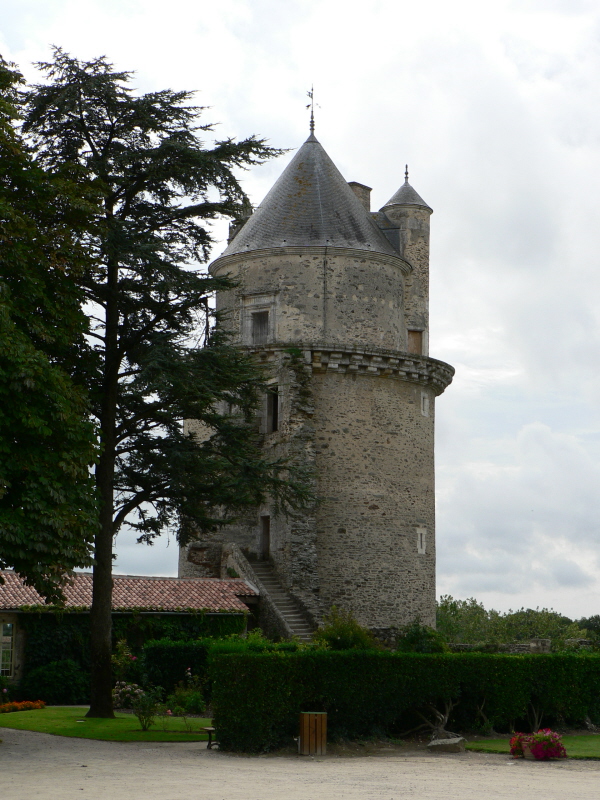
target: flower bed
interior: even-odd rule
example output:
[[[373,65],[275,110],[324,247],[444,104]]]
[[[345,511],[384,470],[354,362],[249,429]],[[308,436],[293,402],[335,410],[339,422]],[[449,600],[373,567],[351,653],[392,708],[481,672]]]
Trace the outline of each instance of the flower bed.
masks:
[[[0,713],[8,713],[20,711],[35,710],[45,708],[46,704],[43,700],[38,700],[36,701],[8,702],[9,703],[0,704]]]
[[[525,757],[524,748],[528,748],[535,759],[540,760],[544,760],[560,758],[566,758],[567,754],[561,739],[561,735],[549,729],[541,729],[536,733],[531,734],[517,733],[510,739],[510,751],[514,758]]]

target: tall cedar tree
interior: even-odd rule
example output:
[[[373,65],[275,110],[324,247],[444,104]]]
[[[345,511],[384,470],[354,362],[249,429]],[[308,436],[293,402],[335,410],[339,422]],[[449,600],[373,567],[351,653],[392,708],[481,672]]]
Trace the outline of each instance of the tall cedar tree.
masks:
[[[189,105],[190,93],[167,90],[136,96],[128,86],[132,74],[114,71],[104,57],[82,63],[56,48],[53,62],[39,65],[50,81],[33,88],[28,99],[24,129],[32,138],[41,159],[50,170],[76,163],[84,179],[103,195],[103,208],[97,235],[90,238],[100,266],[84,287],[93,315],[93,334],[101,364],[89,387],[99,427],[102,452],[94,472],[100,501],[100,528],[96,537],[91,617],[92,685],[90,716],[111,716],[111,613],[113,538],[127,518],[146,542],[182,517],[192,523],[178,533],[182,545],[198,531],[213,529],[229,517],[271,498],[283,508],[301,503],[307,493],[304,482],[290,478],[284,463],[266,461],[260,450],[252,421],[262,387],[262,376],[249,357],[232,347],[219,335],[211,335],[203,348],[194,339],[207,310],[207,294],[230,283],[193,270],[189,264],[205,262],[212,241],[204,223],[220,215],[236,216],[248,202],[232,170],[258,164],[278,152],[254,136],[239,142],[227,138],[207,150],[199,136],[213,127],[198,124],[200,108]],[[181,419],[200,419],[213,434],[203,442],[184,435]],[[215,409],[226,404],[239,410],[235,417],[217,414]]]
[[[51,603],[63,601],[62,585],[74,567],[90,565],[97,512],[94,487],[88,470],[97,450],[94,429],[87,419],[86,393],[73,379],[75,365],[81,363],[88,323],[80,307],[84,296],[79,284],[86,268],[85,250],[77,242],[77,232],[88,226],[90,207],[64,175],[50,175],[36,163],[18,133],[16,108],[21,75],[0,58],[0,568],[12,567]]]

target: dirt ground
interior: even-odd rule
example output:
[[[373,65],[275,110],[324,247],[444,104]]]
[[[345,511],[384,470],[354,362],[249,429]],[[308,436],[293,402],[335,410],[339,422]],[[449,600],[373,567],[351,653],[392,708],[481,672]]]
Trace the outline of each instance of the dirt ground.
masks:
[[[440,800],[499,800],[538,797],[542,800],[595,800],[600,799],[600,761],[577,761],[543,762],[515,760],[506,756],[475,753],[430,755],[422,744],[384,744],[332,746],[326,756],[304,757],[289,752],[262,756],[233,755],[206,749],[206,743],[114,743],[71,738],[0,728],[0,799],[5,800],[71,800],[78,798],[133,800],[285,800]]]

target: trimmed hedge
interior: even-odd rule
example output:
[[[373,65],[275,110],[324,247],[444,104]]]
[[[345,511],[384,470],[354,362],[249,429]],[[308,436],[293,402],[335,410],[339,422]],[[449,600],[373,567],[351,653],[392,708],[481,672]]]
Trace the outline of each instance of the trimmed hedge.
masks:
[[[261,653],[267,651],[272,651],[292,653],[298,651],[299,645],[295,642],[274,643],[264,639],[250,636],[246,639],[237,638],[225,639],[214,639],[208,638],[191,641],[174,641],[170,639],[162,639],[147,642],[143,647],[142,666],[145,682],[157,686],[161,686],[169,692],[185,677],[186,670],[190,668],[193,674],[205,678],[207,671],[209,658],[216,654],[241,654],[250,652]]]
[[[297,732],[299,711],[328,711],[329,738],[354,738],[397,734],[410,725],[416,711],[451,700],[458,703],[449,727],[475,728],[489,725],[509,730],[518,722],[523,726],[532,707],[543,712],[545,721],[560,719],[576,721],[594,713],[600,690],[600,656],[564,654],[514,656],[502,654],[401,654],[381,652],[308,650],[295,653],[213,654],[208,663],[215,712],[214,721],[222,749],[249,752],[267,751],[290,741]]]
[[[33,610],[19,615],[19,627],[26,631],[25,658],[25,674],[39,667],[65,659],[73,660],[86,672],[90,671],[89,613],[45,610]],[[218,614],[167,614],[155,615],[143,613],[113,614],[112,625],[113,649],[119,639],[125,639],[134,654],[139,656],[145,642],[165,638],[177,640],[193,640],[202,637],[220,637],[243,632],[247,619],[242,615]]]

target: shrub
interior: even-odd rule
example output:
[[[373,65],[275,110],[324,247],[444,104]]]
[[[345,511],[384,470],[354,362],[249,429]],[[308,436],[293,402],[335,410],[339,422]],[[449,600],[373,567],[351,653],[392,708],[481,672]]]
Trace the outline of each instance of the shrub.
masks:
[[[448,647],[442,635],[435,630],[429,627],[421,625],[417,620],[411,624],[400,629],[398,639],[396,645],[396,650],[400,652],[431,653],[440,653],[448,651]]]
[[[111,657],[111,661],[114,675],[118,681],[123,682],[132,679],[134,669],[137,673],[137,657],[131,651],[126,639],[122,638],[117,642],[116,651]]]
[[[151,684],[163,686],[170,693],[178,684],[188,668],[205,685],[209,658],[218,653],[237,653],[277,651],[282,652],[297,652],[301,647],[296,641],[275,643],[263,637],[260,631],[253,631],[244,637],[235,634],[222,639],[201,639],[194,641],[175,641],[168,639],[150,641],[143,647],[143,666],[146,681]]]
[[[161,693],[159,689],[154,689],[142,693],[141,695],[137,696],[132,705],[134,713],[140,723],[142,731],[147,731],[155,723],[155,719],[161,710]]]
[[[378,646],[376,640],[368,629],[361,626],[350,612],[339,609],[333,605],[329,614],[324,616],[324,624],[313,635],[313,641],[332,650],[374,649]]]
[[[190,668],[185,671],[185,679],[179,682],[173,693],[167,697],[166,705],[171,709],[173,714],[180,715],[199,715],[203,714],[206,708],[202,687],[202,682],[199,676],[193,676]]]
[[[146,643],[143,649],[143,665],[146,681],[151,684],[163,686],[169,693],[175,687],[188,667],[196,674],[202,676],[206,674],[206,669],[209,645],[210,640],[186,641],[174,641],[167,638]]]
[[[74,661],[68,660],[50,662],[48,665],[34,669],[20,682],[19,691],[22,698],[26,699],[41,698],[49,705],[74,705],[89,702],[89,677]]]
[[[131,709],[135,700],[144,693],[142,688],[138,685],[134,683],[129,683],[125,681],[118,681],[116,684],[112,694],[114,707],[122,709]]]
[[[8,678],[4,676],[0,676],[0,702],[5,702],[11,700],[13,695],[14,687],[12,683]]]

